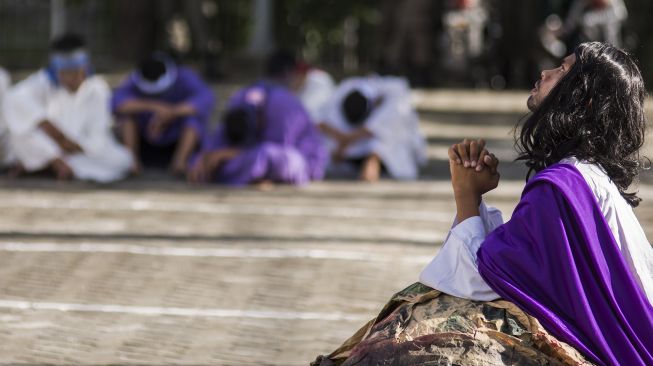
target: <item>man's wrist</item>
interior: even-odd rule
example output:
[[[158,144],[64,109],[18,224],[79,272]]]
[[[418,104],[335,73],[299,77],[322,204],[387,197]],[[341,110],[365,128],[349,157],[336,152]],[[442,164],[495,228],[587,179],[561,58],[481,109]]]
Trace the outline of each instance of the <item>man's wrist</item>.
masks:
[[[472,194],[456,194],[455,196],[457,211],[457,221],[461,222],[471,217],[476,216],[480,216],[479,208],[481,201],[481,196]]]
[[[183,117],[193,115],[195,114],[195,107],[191,104],[187,102],[184,102],[177,104],[173,107],[172,111],[174,116],[177,117]]]
[[[459,191],[454,191],[454,197],[457,203],[459,201],[469,202],[473,202],[477,205],[476,206],[480,205],[482,199],[482,195],[478,193],[464,190],[457,190]]]

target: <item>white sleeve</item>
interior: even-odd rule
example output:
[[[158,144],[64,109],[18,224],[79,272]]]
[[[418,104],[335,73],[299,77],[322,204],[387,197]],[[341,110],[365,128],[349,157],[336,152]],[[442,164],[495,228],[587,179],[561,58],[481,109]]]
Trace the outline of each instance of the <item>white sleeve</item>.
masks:
[[[22,135],[37,127],[39,123],[47,119],[47,96],[48,82],[43,75],[35,74],[27,79],[17,84],[8,90],[6,96],[2,102],[3,106],[4,118],[11,133],[17,135]]]
[[[482,200],[479,209],[481,218],[483,222],[485,229],[488,234],[504,223],[501,211],[491,206],[487,206]]]
[[[478,271],[476,254],[487,234],[503,223],[500,211],[494,208],[489,208],[482,202],[479,208],[481,215],[469,218],[460,223],[455,222],[441,249],[433,259],[420,274],[419,282],[451,295],[478,301],[491,301],[500,297],[483,280]]]

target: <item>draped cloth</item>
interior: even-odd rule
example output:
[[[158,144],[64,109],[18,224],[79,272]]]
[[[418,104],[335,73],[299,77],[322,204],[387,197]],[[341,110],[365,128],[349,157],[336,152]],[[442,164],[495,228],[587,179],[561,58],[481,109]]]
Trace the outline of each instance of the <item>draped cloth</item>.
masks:
[[[252,141],[240,149],[240,153],[219,167],[212,180],[218,183],[239,186],[263,180],[270,180],[274,182],[301,185],[323,178],[328,157],[326,151],[322,145],[322,139],[318,130],[313,124],[301,101],[286,88],[280,85],[265,81],[261,81],[238,91],[230,100],[227,109],[252,108],[260,112],[262,120],[258,129],[253,132]],[[231,147],[225,135],[225,124],[221,123],[212,135],[203,142],[202,152],[206,153]]]
[[[577,169],[567,164],[557,164],[542,171],[527,184],[510,221],[490,233],[478,251],[478,266],[481,276],[501,296],[537,319],[556,338],[573,346],[591,361],[599,365],[653,365],[653,308],[633,277],[606,222],[591,190]]]
[[[544,330],[536,319],[526,314],[512,303],[502,300],[485,302],[473,301],[445,294],[420,283],[416,283],[394,295],[381,311],[376,318],[370,321],[329,355],[317,357],[311,366],[367,366],[388,365],[403,366],[426,365],[461,365],[590,366],[583,356],[567,344],[558,341]]]

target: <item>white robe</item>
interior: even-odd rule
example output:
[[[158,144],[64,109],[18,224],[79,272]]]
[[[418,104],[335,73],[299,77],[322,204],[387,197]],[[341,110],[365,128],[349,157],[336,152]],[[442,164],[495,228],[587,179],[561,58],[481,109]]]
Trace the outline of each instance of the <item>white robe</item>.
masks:
[[[104,183],[123,179],[128,173],[133,161],[129,150],[118,143],[112,134],[111,128],[112,118],[109,104],[112,90],[100,76],[89,76],[75,93],[71,93],[64,88],[53,84],[45,71],[41,70],[11,88],[3,102],[3,111],[10,135],[11,147],[17,159],[27,171],[36,171],[44,168],[54,159],[61,158],[70,166],[76,178]],[[39,123],[48,120],[70,139],[82,147],[83,153],[73,154],[66,154],[57,143],[40,128]]]
[[[10,164],[13,160],[13,155],[12,157],[9,141],[9,134],[6,123],[1,112],[0,114],[0,166],[5,166]],[[10,75],[4,69],[0,67],[0,112],[2,109],[2,102],[11,84]]]
[[[460,223],[455,222],[443,246],[435,257],[420,274],[420,282],[436,289],[455,296],[480,301],[489,301],[500,298],[482,278],[478,271],[476,254],[488,233],[492,231],[503,223],[501,212],[482,203],[480,209],[480,216],[471,217]],[[617,187],[602,169],[595,165],[583,162],[572,157],[560,162],[573,165],[578,169],[596,197],[599,206],[627,264],[639,286],[643,289],[649,301],[653,304],[653,250],[631,207],[620,194]]]
[[[339,85],[326,106],[322,122],[334,128],[344,132],[349,132],[355,129],[346,121],[342,109],[342,104],[347,95],[354,90],[366,89],[383,98],[382,103],[375,108],[364,123],[364,127],[372,133],[373,137],[358,141],[350,146],[345,152],[345,157],[355,159],[360,158],[376,153],[381,159],[391,177],[403,180],[417,179],[419,166],[423,165],[426,161],[426,146],[424,138],[419,129],[419,118],[411,104],[409,87],[405,78],[372,76],[350,78],[345,80]],[[337,148],[337,144],[328,138],[327,146],[332,153]]]
[[[335,83],[332,77],[325,71],[318,69],[310,69],[307,73],[303,86],[297,93],[297,94],[313,121],[318,123],[322,122],[325,107],[335,90]]]

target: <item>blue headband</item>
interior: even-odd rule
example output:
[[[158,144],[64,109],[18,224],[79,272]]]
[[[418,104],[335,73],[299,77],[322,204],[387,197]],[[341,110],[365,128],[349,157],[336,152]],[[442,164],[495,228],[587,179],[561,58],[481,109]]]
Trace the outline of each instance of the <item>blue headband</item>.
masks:
[[[50,55],[48,66],[46,69],[48,77],[54,85],[59,86],[58,72],[64,70],[81,69],[85,69],[87,76],[92,75],[92,69],[90,63],[90,58],[87,52],[81,48],[75,51],[68,53],[54,53]]]
[[[51,68],[57,71],[64,70],[86,68],[90,67],[90,59],[88,53],[82,49],[69,53],[55,53],[50,56],[49,64]]]

